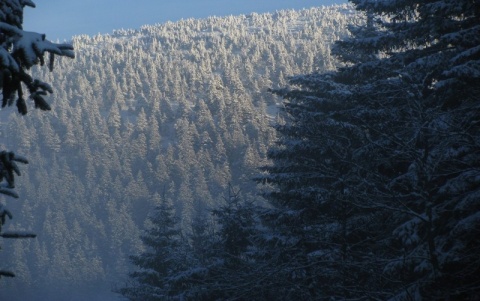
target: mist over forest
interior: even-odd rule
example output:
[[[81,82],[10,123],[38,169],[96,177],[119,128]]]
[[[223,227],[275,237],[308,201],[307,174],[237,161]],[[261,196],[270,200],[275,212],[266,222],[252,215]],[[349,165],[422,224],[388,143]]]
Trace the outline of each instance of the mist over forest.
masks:
[[[191,233],[192,222],[199,215],[216,224],[209,211],[224,205],[230,189],[240,193],[241,199],[263,203],[259,188],[252,179],[261,172],[258,168],[269,163],[267,152],[277,139],[273,125],[284,122],[279,111],[283,100],[269,91],[286,85],[289,76],[336,69],[337,63],[329,51],[333,42],[347,36],[346,25],[360,22],[351,6],[342,5],[296,11],[287,10],[269,14],[258,14],[185,20],[143,27],[138,30],[119,30],[110,35],[78,36],[72,40],[76,55],[75,60],[57,59],[55,71],[50,73],[44,68],[33,68],[33,75],[52,84],[55,92],[49,99],[53,110],[47,114],[32,109],[26,118],[12,110],[0,110],[0,145],[26,156],[32,163],[23,167],[16,189],[23,198],[14,201],[2,200],[16,216],[6,227],[12,231],[32,231],[38,234],[37,239],[2,242],[2,265],[16,272],[15,280],[0,280],[0,299],[12,301],[39,300],[115,300],[120,296],[112,291],[125,284],[133,267],[129,260],[129,255],[137,255],[146,250],[140,238],[149,224],[147,218],[163,199],[173,203],[174,213],[185,233]]]

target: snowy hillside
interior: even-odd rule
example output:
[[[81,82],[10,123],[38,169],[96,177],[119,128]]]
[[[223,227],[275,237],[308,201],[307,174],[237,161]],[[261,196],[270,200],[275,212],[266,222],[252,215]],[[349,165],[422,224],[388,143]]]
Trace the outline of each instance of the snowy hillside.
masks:
[[[19,218],[10,224],[10,230],[31,230],[39,234],[36,240],[8,242],[1,246],[15,251],[5,255],[10,269],[17,271],[17,281],[0,283],[0,300],[68,300],[93,299],[92,295],[108,294],[112,287],[125,281],[130,267],[127,256],[143,250],[139,238],[148,214],[162,198],[171,199],[184,228],[188,229],[198,208],[209,209],[221,203],[229,183],[240,190],[246,199],[257,198],[251,178],[258,172],[257,168],[266,163],[266,150],[276,139],[271,125],[276,119],[276,105],[281,101],[267,90],[284,86],[288,76],[333,69],[336,63],[330,55],[330,44],[346,34],[346,26],[355,16],[349,6],[336,6],[296,11],[290,10],[273,13],[211,18],[145,26],[138,30],[118,30],[113,35],[81,36],[73,38],[76,60],[60,60],[54,73],[36,70],[38,77],[44,78],[56,88],[50,101],[53,111],[47,115],[32,111],[27,119],[12,113],[7,121],[2,116],[2,126],[12,132],[1,141],[34,163],[23,169],[17,192],[26,199],[7,205]]]

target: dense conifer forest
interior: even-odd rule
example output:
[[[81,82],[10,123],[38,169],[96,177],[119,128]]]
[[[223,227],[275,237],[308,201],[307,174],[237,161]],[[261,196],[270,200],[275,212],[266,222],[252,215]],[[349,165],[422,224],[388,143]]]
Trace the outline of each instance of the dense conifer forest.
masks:
[[[256,14],[197,20],[192,19],[142,27],[137,30],[118,30],[113,35],[79,36],[73,38],[76,60],[59,59],[54,74],[42,69],[33,69],[35,76],[42,77],[56,88],[50,101],[53,110],[47,115],[32,110],[27,119],[11,110],[0,110],[2,148],[12,148],[36,163],[23,168],[17,189],[23,200],[8,203],[9,208],[19,216],[8,225],[10,230],[32,230],[38,234],[37,239],[7,242],[2,247],[13,251],[0,254],[4,263],[17,274],[15,281],[0,281],[0,299],[17,300],[78,300],[116,297],[110,291],[124,285],[132,268],[128,257],[145,251],[140,236],[151,224],[152,211],[162,204],[171,204],[173,215],[186,235],[192,234],[192,223],[201,219],[215,225],[217,219],[208,212],[223,205],[233,194],[243,201],[262,201],[253,178],[260,172],[258,168],[267,164],[267,151],[277,137],[272,125],[284,122],[278,112],[282,100],[267,90],[286,86],[288,76],[332,70],[336,67],[336,61],[329,53],[333,42],[347,35],[346,25],[359,22],[353,9],[345,5],[296,11],[289,10],[268,14]]]
[[[0,81],[4,108],[16,105],[18,113],[2,109],[0,156],[0,234],[3,249],[0,265],[0,298],[8,300],[105,300],[124,299],[133,301],[182,300],[302,300],[475,301],[480,299],[480,118],[480,3],[470,0],[399,1],[351,0],[352,5],[198,20],[190,19],[100,35],[74,37],[72,45],[52,43],[43,35],[22,30],[22,7],[35,5],[29,0],[0,1]],[[49,52],[48,68],[52,71],[56,56],[72,57],[75,61],[59,60],[58,73],[48,73],[35,65],[44,65],[44,53]],[[51,109],[45,96],[56,91],[50,116],[39,112]]]

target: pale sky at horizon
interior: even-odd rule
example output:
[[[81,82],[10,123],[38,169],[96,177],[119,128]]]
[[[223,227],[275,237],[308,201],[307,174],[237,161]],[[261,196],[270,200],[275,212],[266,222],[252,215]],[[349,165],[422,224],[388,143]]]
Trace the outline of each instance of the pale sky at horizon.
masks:
[[[87,34],[91,36],[99,33],[104,34],[112,33],[116,29],[138,29],[143,25],[161,23],[190,18],[203,18],[214,15],[219,16],[247,14],[254,12],[260,13],[269,12],[285,9],[299,9],[317,6],[346,3],[346,0],[176,0],[172,1],[156,0],[50,0],[46,1],[34,0],[36,8],[25,7],[24,13],[24,30],[45,33],[49,40],[68,40],[75,35]]]

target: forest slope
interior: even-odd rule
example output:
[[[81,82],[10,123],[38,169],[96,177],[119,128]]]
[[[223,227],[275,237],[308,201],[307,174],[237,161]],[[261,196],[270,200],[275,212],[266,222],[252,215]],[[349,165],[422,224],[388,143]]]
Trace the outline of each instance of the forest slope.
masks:
[[[23,199],[8,205],[17,216],[10,225],[11,230],[32,230],[38,234],[38,239],[5,243],[3,247],[13,251],[0,255],[8,268],[17,272],[18,278],[0,282],[0,299],[22,300],[72,300],[72,294],[83,300],[97,291],[108,293],[112,286],[125,280],[129,270],[128,255],[141,251],[139,236],[148,213],[162,197],[171,199],[185,228],[189,227],[191,217],[198,208],[213,208],[220,202],[229,183],[241,189],[245,198],[255,197],[255,185],[250,179],[265,162],[267,149],[276,137],[271,125],[275,121],[277,100],[267,89],[285,86],[287,76],[333,69],[336,63],[329,53],[331,43],[346,34],[346,24],[352,21],[352,10],[347,5],[296,11],[290,10],[269,14],[257,14],[183,21],[143,27],[138,30],[119,30],[112,35],[84,36],[75,37],[73,41],[77,56],[75,60],[60,60],[56,72],[37,74],[54,85],[56,93],[51,100],[53,111],[47,115],[32,111],[27,118],[1,110],[1,128],[8,128],[11,134],[7,136],[0,131],[1,143],[29,158],[32,163],[26,168],[18,182],[18,191]]]

